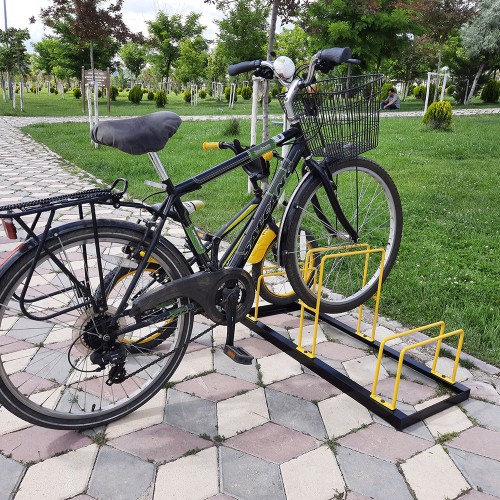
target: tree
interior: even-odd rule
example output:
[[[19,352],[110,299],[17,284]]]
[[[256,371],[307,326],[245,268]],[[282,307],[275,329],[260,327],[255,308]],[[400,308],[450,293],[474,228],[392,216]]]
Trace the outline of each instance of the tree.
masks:
[[[67,65],[65,64],[64,49],[62,42],[54,37],[46,37],[33,45],[34,53],[33,63],[36,69],[41,71],[50,79],[51,75],[54,75],[53,68],[57,66],[61,68],[67,68]]]
[[[183,84],[190,82],[198,83],[206,75],[207,61],[207,51],[208,45],[205,39],[198,35],[194,40],[185,39],[180,42],[179,51],[179,57],[177,61],[175,73],[176,78]]]
[[[94,46],[98,43],[106,45],[113,39],[123,43],[132,39],[138,41],[140,37],[131,33],[123,21],[121,12],[123,0],[117,0],[110,2],[106,0],[52,0],[52,5],[41,9],[41,17],[44,24],[63,36],[61,40],[67,39],[63,35],[69,30],[82,43],[88,42],[90,46],[90,67],[94,70]]]
[[[472,59],[480,61],[470,92],[467,98],[466,104],[468,104],[472,98],[479,79],[486,65],[494,62],[499,63],[500,45],[500,0],[482,0],[479,6],[479,14],[468,24],[462,28],[461,33],[464,49],[467,55]]]
[[[134,42],[129,42],[123,45],[119,53],[122,60],[125,66],[131,75],[134,81],[132,84],[132,87],[137,77],[144,67],[146,63],[146,59],[147,53],[146,48],[142,45],[138,44]]]
[[[216,21],[219,29],[219,39],[222,51],[226,58],[232,62],[237,62],[264,58],[266,53],[267,31],[268,26],[267,19],[269,11],[268,7],[260,0],[253,0],[250,2],[246,0],[236,0],[231,9],[225,11],[226,15],[224,19]]]
[[[410,7],[413,19],[424,28],[431,40],[438,44],[439,50],[437,69],[437,73],[440,74],[442,58],[443,47],[447,40],[460,29],[461,26],[475,16],[475,2],[470,0],[410,0],[411,4]],[[438,86],[436,84],[434,100],[437,100]]]
[[[151,51],[150,60],[157,68],[162,77],[168,81],[172,67],[179,56],[180,41],[187,39],[192,40],[201,35],[205,27],[201,25],[199,21],[201,14],[192,12],[187,15],[184,21],[181,15],[176,14],[169,17],[164,11],[159,11],[155,20],[147,23],[150,36],[148,43],[151,47]]]
[[[4,68],[4,71],[10,74],[18,73],[21,80],[28,73],[29,59],[26,48],[25,43],[30,38],[28,29],[23,29],[9,28],[4,31],[0,30],[0,42],[1,46],[0,57],[0,68]],[[21,84],[21,111],[23,111],[24,106],[23,87]],[[14,107],[15,105],[15,95],[9,87],[9,96],[12,96]]]
[[[211,81],[219,82],[225,79],[229,62],[228,61],[221,44],[218,43],[208,52],[207,69],[208,76]]]
[[[276,35],[276,52],[280,55],[288,56],[297,66],[301,63],[305,63],[308,59],[309,49],[309,42],[307,34],[299,25],[295,25],[292,29],[283,29],[280,33]]]

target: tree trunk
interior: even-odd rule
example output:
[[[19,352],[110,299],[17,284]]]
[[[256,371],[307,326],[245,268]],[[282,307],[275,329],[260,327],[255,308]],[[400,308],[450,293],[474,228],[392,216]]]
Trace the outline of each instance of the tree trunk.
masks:
[[[274,49],[275,39],[279,0],[273,0],[271,15],[268,47],[267,52],[267,60],[271,60]],[[264,80],[263,105],[263,121],[262,140],[264,141],[268,139],[269,133],[269,121],[268,117],[269,109],[269,80]]]
[[[485,63],[484,64],[484,60],[480,65],[480,66],[476,74],[472,85],[468,96],[465,104],[468,105],[472,99],[474,94],[475,89],[477,85],[479,79],[483,71]]]
[[[443,42],[440,42],[439,51],[438,63],[437,70],[437,82],[435,86],[435,89],[433,98],[433,102],[436,102],[439,89],[440,75],[440,73],[442,58]]]

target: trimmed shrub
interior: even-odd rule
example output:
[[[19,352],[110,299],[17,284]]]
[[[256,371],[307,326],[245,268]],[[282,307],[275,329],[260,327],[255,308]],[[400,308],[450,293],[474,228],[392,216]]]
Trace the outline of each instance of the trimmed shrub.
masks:
[[[416,99],[420,99],[423,100],[425,99],[426,91],[426,86],[422,85],[416,85],[413,90],[413,94]]]
[[[198,94],[201,99],[205,99],[207,97],[207,93],[206,90],[202,89],[201,89]]]
[[[446,89],[445,93],[449,96],[453,96],[455,91],[455,86],[453,85],[449,85]]]
[[[244,100],[249,100],[252,96],[252,89],[250,86],[246,86],[242,88],[241,95]]]
[[[392,83],[388,82],[389,83],[384,83],[381,90],[381,95],[382,99],[386,99],[388,95],[388,91],[393,88],[393,87]]]
[[[483,102],[489,103],[493,103],[497,102],[500,96],[500,83],[495,80],[489,80],[483,87],[481,92],[480,97]]]
[[[164,90],[160,90],[155,96],[156,107],[159,108],[163,108],[167,102],[167,99],[166,94]]]
[[[73,94],[76,99],[80,99],[82,94],[81,89],[79,88],[74,88],[73,90]]]
[[[450,127],[452,119],[452,107],[449,101],[439,101],[431,104],[428,108],[425,114],[423,119],[423,123],[433,129],[446,129]]]
[[[112,101],[116,101],[116,99],[119,93],[119,89],[115,86],[111,86],[110,89],[110,98]]]
[[[140,86],[134,86],[130,91],[128,95],[128,99],[134,104],[140,104],[143,95],[142,90]]]
[[[147,88],[142,88],[142,92],[143,94],[147,94],[149,92]]]
[[[280,89],[276,88],[278,87],[273,87],[270,91],[270,93],[271,97],[276,98],[276,96],[280,93]]]
[[[189,90],[185,90],[183,93],[183,98],[186,103],[190,103],[191,101],[191,91]]]
[[[153,91],[149,91],[147,95],[147,99],[150,101],[154,100],[154,98],[155,96]]]

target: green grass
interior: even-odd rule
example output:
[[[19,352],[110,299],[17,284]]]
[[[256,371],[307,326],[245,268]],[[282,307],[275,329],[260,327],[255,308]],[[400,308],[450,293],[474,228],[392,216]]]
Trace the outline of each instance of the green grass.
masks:
[[[66,93],[64,98],[60,95],[47,95],[46,88],[37,95],[30,92],[25,92],[25,107],[23,113],[20,112],[19,95],[16,95],[16,109],[14,110],[11,102],[4,103],[0,98],[0,116],[77,116],[82,115],[82,100],[74,98],[72,91]],[[251,100],[246,101],[239,97],[233,108],[229,108],[226,100],[219,101],[210,97],[198,100],[198,106],[192,106],[184,101],[181,94],[177,95],[170,93],[165,109],[183,116],[202,115],[220,115],[251,114]],[[130,104],[127,92],[121,92],[116,101],[111,101],[109,116],[132,116],[146,114],[157,111],[154,101],[148,101],[146,94],[139,105]],[[423,111],[424,105],[423,101],[417,100],[413,97],[409,97],[401,103],[401,109],[384,112],[396,114],[400,111]],[[498,103],[493,105],[484,103],[476,97],[468,108],[499,107]],[[99,103],[99,112],[101,116],[108,116],[106,105],[106,98],[100,98]],[[273,99],[270,104],[270,114],[282,113],[278,101]],[[451,100],[453,107],[457,109],[465,107]]]
[[[498,261],[500,226],[498,215],[498,165],[500,157],[500,142],[498,138],[500,115],[454,117],[452,131],[442,132],[427,130],[418,118],[397,118],[381,121],[380,146],[366,155],[382,164],[394,179],[401,195],[404,213],[404,233],[398,261],[384,287],[381,305],[381,314],[400,321],[407,326],[419,326],[439,320],[446,320],[448,331],[461,328],[465,329],[465,351],[500,367],[499,302],[500,267]],[[37,140],[71,161],[108,182],[117,177],[128,177],[131,181],[130,192],[139,198],[153,191],[142,184],[144,179],[155,179],[153,168],[146,158],[129,156],[108,148],[92,149],[88,139],[88,125],[84,124],[33,125],[25,129]],[[160,155],[174,181],[178,182],[226,158],[230,153],[221,151],[203,152],[200,147],[204,140],[232,139],[223,136],[224,122],[186,122]],[[195,223],[212,229],[224,221],[249,198],[246,194],[246,177],[240,170],[206,186],[191,197],[203,199],[207,204],[206,209],[197,215]],[[249,137],[249,123],[243,120],[241,141]]]
[[[122,91],[116,101],[111,101],[109,116],[133,116],[151,113],[163,109],[173,111],[180,115],[220,115],[251,114],[251,100],[244,101],[240,96],[232,109],[224,98],[220,101],[214,98],[198,99],[198,106],[192,106],[184,101],[182,95],[168,94],[168,101],[165,108],[157,108],[154,101],[148,101],[145,94],[140,104],[134,105],[128,99],[128,93]],[[13,109],[11,102],[4,103],[0,98],[0,116],[75,116],[82,115],[82,99],[75,99],[72,92],[66,93],[64,98],[60,95],[52,94],[48,96],[46,90],[36,94],[29,92],[25,93],[25,102],[23,114],[20,112],[19,95],[16,96],[16,109]],[[99,103],[99,114],[104,117],[108,115],[106,98],[100,98]],[[270,113],[281,113],[281,109],[276,99],[270,102]]]

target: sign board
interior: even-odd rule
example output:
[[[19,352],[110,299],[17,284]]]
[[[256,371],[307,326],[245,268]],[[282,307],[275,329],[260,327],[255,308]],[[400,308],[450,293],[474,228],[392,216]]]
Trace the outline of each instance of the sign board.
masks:
[[[110,77],[108,71],[100,70],[85,70],[83,72],[84,84],[88,84],[91,83],[96,82],[98,86],[104,86],[109,87],[110,83]]]

